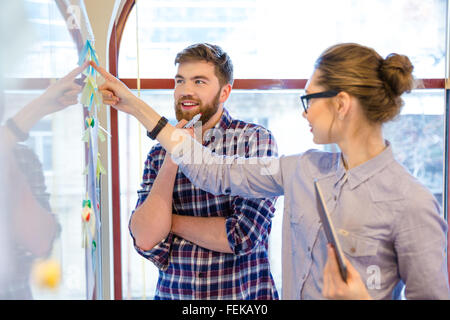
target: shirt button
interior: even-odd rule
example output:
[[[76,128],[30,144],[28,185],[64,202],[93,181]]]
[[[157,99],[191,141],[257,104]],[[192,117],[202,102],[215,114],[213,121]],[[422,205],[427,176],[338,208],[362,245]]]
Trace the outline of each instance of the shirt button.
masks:
[[[355,253],[356,251],[357,250],[353,247],[350,249],[351,253]]]
[[[307,250],[309,251],[307,252],[311,252],[311,247],[308,246]]]
[[[337,196],[335,194],[334,199],[336,202],[337,200]]]

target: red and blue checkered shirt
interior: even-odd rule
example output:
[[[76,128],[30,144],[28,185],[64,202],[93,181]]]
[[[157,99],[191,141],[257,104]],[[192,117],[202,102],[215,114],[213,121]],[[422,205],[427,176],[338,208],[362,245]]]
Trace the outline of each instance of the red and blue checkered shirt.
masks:
[[[278,299],[278,294],[270,271],[268,255],[268,239],[271,228],[271,222],[275,209],[275,198],[248,198],[225,196],[216,196],[195,187],[179,169],[173,191],[173,212],[180,215],[208,217],[226,217],[226,228],[229,245],[235,254],[222,253],[206,249],[171,233],[165,239],[150,250],[144,251],[137,247],[130,229],[136,251],[159,268],[159,276],[154,299],[226,299],[230,300],[245,299]],[[220,120],[215,127],[205,133],[203,145],[209,148],[218,154],[232,156],[258,157],[277,156],[277,146],[270,131],[260,126],[231,118],[225,108]],[[142,189],[138,191],[137,207],[143,203],[148,195],[162,165],[166,153],[159,143],[148,154],[143,175]]]

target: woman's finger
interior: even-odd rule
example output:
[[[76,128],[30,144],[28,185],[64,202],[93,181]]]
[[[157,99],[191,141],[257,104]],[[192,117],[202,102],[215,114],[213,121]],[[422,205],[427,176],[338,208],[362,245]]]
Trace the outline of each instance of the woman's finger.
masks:
[[[85,61],[82,65],[77,67],[70,72],[65,76],[62,79],[68,80],[66,79],[72,79],[76,77],[79,74],[89,65],[89,61]]]
[[[324,268],[323,275],[323,285],[322,294],[325,298],[329,299],[330,298],[330,294],[329,293],[331,284],[330,281],[329,261],[329,258],[328,258]]]
[[[327,264],[327,278],[328,276],[327,283],[328,287],[327,292],[328,297],[334,299],[342,299],[342,293],[345,289],[346,285],[341,276],[336,254],[334,247],[329,243],[327,246],[328,257]]]

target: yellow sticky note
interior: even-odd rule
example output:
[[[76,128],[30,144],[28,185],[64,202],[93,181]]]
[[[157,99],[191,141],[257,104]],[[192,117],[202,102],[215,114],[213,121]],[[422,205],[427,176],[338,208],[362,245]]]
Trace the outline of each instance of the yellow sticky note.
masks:
[[[39,287],[44,288],[54,289],[58,287],[60,283],[61,279],[61,267],[58,261],[51,259],[46,260],[38,260],[33,264],[32,271],[32,277],[34,281]]]

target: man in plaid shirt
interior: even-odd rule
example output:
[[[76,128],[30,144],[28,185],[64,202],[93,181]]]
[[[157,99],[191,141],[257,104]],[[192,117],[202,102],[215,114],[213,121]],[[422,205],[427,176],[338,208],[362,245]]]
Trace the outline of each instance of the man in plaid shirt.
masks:
[[[240,197],[216,196],[194,187],[158,143],[151,150],[145,163],[142,187],[136,208],[130,219],[129,228],[137,252],[152,262],[159,268],[159,278],[154,299],[279,299],[269,267],[268,252],[268,238],[271,228],[275,199],[248,199]],[[180,127],[200,112],[203,144],[219,154],[230,156],[260,157],[277,156],[277,146],[270,132],[261,126],[233,119],[223,105],[230,95],[233,78],[233,68],[230,58],[220,47],[204,43],[190,46],[177,55],[174,63],[178,65],[174,92],[176,116]]]

